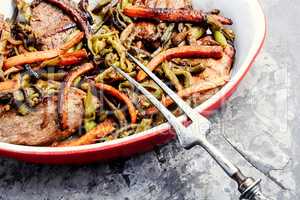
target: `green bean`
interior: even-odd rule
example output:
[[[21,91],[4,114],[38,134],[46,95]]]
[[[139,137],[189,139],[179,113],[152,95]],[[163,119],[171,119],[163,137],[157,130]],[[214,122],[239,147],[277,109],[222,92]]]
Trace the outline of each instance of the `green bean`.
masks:
[[[235,36],[236,37],[234,32],[230,29],[223,29],[223,33],[226,38],[230,41],[232,42],[235,40]]]
[[[176,76],[180,76],[180,75],[184,77],[184,88],[189,88],[192,84],[192,76],[190,72],[186,70],[180,69],[176,69],[178,70],[173,70]]]
[[[128,133],[129,131],[129,133],[136,129],[138,125],[136,124],[132,124],[128,125],[124,127],[122,127],[114,132],[113,134],[112,132],[112,136],[114,136],[114,138],[121,138],[125,136],[127,136],[130,134],[125,134],[123,133]]]
[[[164,43],[162,44],[166,44],[171,38],[173,31],[175,27],[175,23],[170,23],[172,24],[169,24],[167,28],[161,38],[161,41]]]
[[[78,77],[74,80],[73,85],[73,86],[78,87],[78,86],[82,79],[81,77]]]
[[[98,54],[103,50],[105,49],[106,45],[106,44],[105,40],[97,40],[93,43],[92,47],[93,45],[93,50],[94,54]]]
[[[11,37],[10,29],[8,24],[6,23],[4,23],[0,39],[1,39],[0,42],[0,80],[3,81],[5,77],[4,78],[4,73],[2,68],[3,68],[4,61],[4,57],[3,55],[6,49],[8,39]]]
[[[147,81],[142,83],[141,84],[141,85],[150,91],[156,98],[160,99],[162,96],[163,92],[161,88],[156,84],[152,81]]]
[[[133,23],[132,19],[129,17],[123,14],[122,10],[118,9],[119,15],[121,16],[125,23],[129,24]]]
[[[122,69],[126,72],[132,72],[128,70],[131,70],[127,68],[126,63],[126,51],[125,47],[124,47],[119,39],[119,38],[112,39],[114,38],[111,37],[107,39],[108,43],[110,43],[114,49],[115,49],[118,54],[120,58],[120,68]]]
[[[18,113],[24,116],[28,115],[30,112],[30,111],[27,105],[23,103],[23,105],[22,103],[19,107],[18,105],[17,111]]]
[[[123,112],[119,109],[110,101],[105,97],[104,98],[104,99],[109,107],[112,111],[117,120],[118,120],[121,127],[126,125],[127,123],[126,118]]]
[[[191,27],[189,31],[189,33],[187,37],[188,40],[190,44],[194,43],[201,37],[205,34],[206,30],[205,28],[201,27]]]
[[[130,4],[129,0],[121,0],[120,4],[119,2],[120,7],[122,10],[128,6],[130,5]]]
[[[26,88],[22,91],[24,91],[25,101],[30,107],[34,107],[35,106],[41,102],[41,97],[40,95],[34,88],[30,87],[28,88]]]
[[[101,34],[94,35],[92,38],[93,41],[98,40],[106,39],[110,39],[111,37],[116,35],[118,33],[115,31],[110,32]]]
[[[23,102],[25,99],[23,92],[20,90],[18,90],[13,93],[14,99],[15,101],[19,102]]]
[[[109,48],[105,48],[104,51],[103,49],[100,55],[102,56],[106,56],[108,54],[113,52],[113,50],[110,46]]]
[[[214,37],[217,42],[223,47],[225,48],[227,45],[228,44],[226,38],[221,31],[215,31],[214,33]]]
[[[24,116],[30,113],[30,111],[27,105],[24,103],[25,99],[24,93],[20,90],[18,90],[13,93],[14,100],[17,107],[17,111],[19,114]]]
[[[78,43],[75,47],[74,51],[77,51],[82,49],[83,47],[83,42],[79,42],[81,43]]]
[[[86,132],[88,132],[97,126],[96,121],[95,123],[96,115],[96,108],[93,102],[93,95],[91,89],[91,87],[88,88],[87,94],[84,100],[85,113],[84,116],[84,127]]]
[[[38,82],[34,85],[37,87],[42,89],[43,93],[50,96],[54,94],[57,94],[59,91],[61,87],[61,84],[60,83],[55,81],[50,81],[52,80],[48,81],[38,80]]]
[[[199,65],[191,67],[187,67],[187,69],[190,73],[197,74],[198,74],[204,71],[206,67],[205,67],[201,64],[199,64]]]
[[[125,82],[120,83],[118,88],[119,90],[124,92],[128,89],[132,90],[135,88],[127,81],[123,81]]]
[[[95,78],[95,82],[98,83],[103,83],[106,78],[109,77],[110,73],[111,73],[115,70],[111,67],[105,70],[105,71],[101,73]]]
[[[85,82],[80,85],[80,89],[85,90],[83,91],[88,91],[90,86],[91,85],[87,82]]]
[[[207,18],[207,22],[210,26],[210,29],[213,31],[211,32],[218,31],[219,31],[223,29],[223,25],[216,19],[211,15],[208,15]]]
[[[49,80],[61,81],[64,80],[64,79],[67,74],[66,72],[62,72],[54,73],[48,72],[47,74],[46,72],[44,73],[39,74],[41,75],[41,78]]]
[[[25,88],[30,86],[30,75],[26,73],[26,74],[23,75],[21,79],[21,88]]]
[[[138,133],[142,132],[146,130],[150,129],[153,121],[152,119],[143,119],[139,125],[137,127],[135,132]]]
[[[166,62],[165,62],[162,64],[162,68],[165,74],[165,75],[172,84],[176,89],[177,91],[181,91],[183,89],[182,85],[181,85],[179,80],[175,74],[170,68],[168,63]]]

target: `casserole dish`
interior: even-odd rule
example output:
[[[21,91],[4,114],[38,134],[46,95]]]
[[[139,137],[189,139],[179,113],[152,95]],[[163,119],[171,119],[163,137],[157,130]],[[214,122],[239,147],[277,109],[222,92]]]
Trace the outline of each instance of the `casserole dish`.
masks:
[[[197,111],[207,116],[214,110],[220,106],[230,97],[250,68],[259,52],[262,47],[265,38],[266,28],[265,17],[258,1],[248,0],[193,0],[194,8],[208,10],[215,8],[219,8],[227,16],[234,20],[233,28],[236,33],[237,37],[235,44],[237,51],[235,62],[231,79],[222,89],[207,101],[195,108]],[[0,143],[0,156],[10,157],[29,162],[37,163],[56,164],[80,164],[104,160],[108,160],[123,157],[127,157],[137,153],[141,153],[153,149],[156,145],[161,145],[166,143],[175,137],[168,124],[164,124],[141,133],[124,138],[108,142],[90,145],[74,147],[60,147],[56,148],[50,147],[33,147]],[[12,15],[12,1],[10,0],[1,4],[0,12],[4,14],[8,17]],[[179,120],[186,121],[186,119],[183,115]]]

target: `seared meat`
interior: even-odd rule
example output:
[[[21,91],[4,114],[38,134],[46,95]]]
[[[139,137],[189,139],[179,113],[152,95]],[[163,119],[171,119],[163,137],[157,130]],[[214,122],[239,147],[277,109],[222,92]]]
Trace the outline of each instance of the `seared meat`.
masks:
[[[65,14],[59,9],[45,2],[41,2],[33,8],[32,13],[33,16],[30,23],[32,28],[33,32],[37,38],[38,42],[41,46],[41,49],[45,50],[48,49],[52,49],[62,45],[67,37],[74,29],[76,25],[69,16]]]
[[[25,116],[19,116],[16,112],[12,110],[2,114],[0,117],[0,141],[3,142],[24,145],[29,145],[33,146],[40,145],[47,145],[66,137],[70,135],[78,129],[82,123],[83,111],[84,109],[82,99],[83,101],[84,95],[75,89],[70,92],[68,108],[68,112],[69,118],[68,117],[69,130],[63,131],[60,130],[58,122],[57,109],[57,97],[53,97],[49,99],[37,106],[35,111]]]

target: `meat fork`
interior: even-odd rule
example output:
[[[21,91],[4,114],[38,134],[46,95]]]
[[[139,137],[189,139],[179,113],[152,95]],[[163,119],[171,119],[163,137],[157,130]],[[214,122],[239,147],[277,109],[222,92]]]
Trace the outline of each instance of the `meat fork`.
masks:
[[[179,141],[182,146],[186,149],[190,149],[193,147],[198,145],[204,148],[209,154],[218,164],[225,172],[229,177],[236,181],[238,185],[238,189],[241,194],[240,199],[257,200],[270,200],[262,194],[260,184],[261,180],[255,181],[252,177],[247,177],[242,173],[240,169],[233,164],[213,145],[207,140],[207,135],[210,130],[211,124],[209,120],[197,112],[193,109],[181,98],[164,83],[153,73],[144,65],[138,60],[130,54],[128,53],[128,57],[132,59],[154,82],[164,90],[177,105],[187,116],[192,122],[187,128],[157,99],[148,91],[140,84],[119,68],[113,65],[113,68],[124,77],[149,99],[149,100],[164,116],[168,121],[175,131],[177,135]]]

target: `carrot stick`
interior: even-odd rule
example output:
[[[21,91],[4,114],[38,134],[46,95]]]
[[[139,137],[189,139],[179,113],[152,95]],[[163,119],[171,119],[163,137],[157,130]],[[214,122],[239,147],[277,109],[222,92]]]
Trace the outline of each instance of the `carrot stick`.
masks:
[[[106,136],[116,129],[115,128],[110,120],[106,120],[90,131],[86,133],[86,134],[79,138],[68,141],[64,141],[60,143],[56,144],[55,144],[52,146],[59,147],[67,147],[76,146],[87,145],[95,143],[97,139],[102,138]]]
[[[61,126],[64,129],[68,129],[68,114],[67,109],[68,95],[73,82],[76,78],[89,71],[94,68],[93,64],[89,63],[86,63],[77,69],[73,71],[67,76],[64,84],[61,85],[63,85],[62,92],[61,92],[59,97],[58,112],[60,120]]]
[[[39,62],[53,58],[59,56],[61,52],[60,50],[50,50],[46,51],[43,51],[31,52],[23,54],[8,58],[4,61],[3,69],[6,70],[12,67],[20,65],[29,64]]]
[[[223,50],[222,47],[218,46],[182,46],[180,47],[172,48],[165,51],[161,53],[155,57],[149,62],[148,67],[151,71],[152,71],[163,62],[167,60],[170,60],[174,58],[187,58],[196,57],[213,58],[217,59],[221,58],[223,54]],[[138,81],[141,81],[145,79],[147,75],[142,71],[139,71],[139,72],[136,77]]]
[[[16,90],[19,89],[19,85],[17,81],[15,80],[8,80],[4,82],[0,82],[0,92],[11,92]]]
[[[128,109],[131,119],[131,123],[136,123],[137,119],[137,111],[128,96],[123,93],[122,93],[113,87],[112,86],[101,83],[97,83],[96,85],[95,83],[95,87],[99,89],[104,91],[104,92],[108,93],[112,96],[122,101],[127,105]]]
[[[60,56],[60,60],[61,59],[58,64],[60,66],[64,66],[76,64],[80,63],[81,61],[88,57],[87,53],[85,49],[81,50],[75,52],[67,53],[63,55]]]
[[[186,98],[193,95],[194,94],[204,92],[215,88],[220,87],[226,84],[227,83],[227,79],[225,78],[216,78],[218,79],[202,82],[197,83],[189,88],[187,88],[178,92],[178,96],[179,96],[182,98]],[[173,104],[173,100],[169,97],[162,100],[163,105],[167,107]],[[154,107],[152,107],[146,110],[146,115],[152,115],[157,113],[159,111]]]
[[[83,38],[84,36],[84,32],[80,32],[77,34],[70,40],[60,47],[60,49],[54,50],[41,51],[33,52],[28,52],[17,56],[11,57],[5,60],[4,63],[3,69],[6,70],[14,66],[28,64],[39,62],[40,62],[54,58],[62,54],[69,49],[80,42]],[[81,51],[79,55],[86,57],[85,55],[88,53]],[[73,64],[78,63],[78,58],[77,61],[71,62],[72,61],[66,62],[68,64],[69,62],[72,63]],[[76,53],[73,58],[73,60],[76,55]]]
[[[73,37],[73,38],[68,41],[63,45],[60,48],[61,50],[66,51],[82,41],[83,37],[84,39],[84,33],[82,32],[80,32]]]
[[[134,6],[128,6],[123,10],[124,14],[130,17],[144,18],[149,19],[157,19],[162,21],[175,22],[191,22],[200,23],[205,21],[206,17],[206,16],[202,11],[198,11],[189,9],[180,9],[160,8],[150,8]]]

